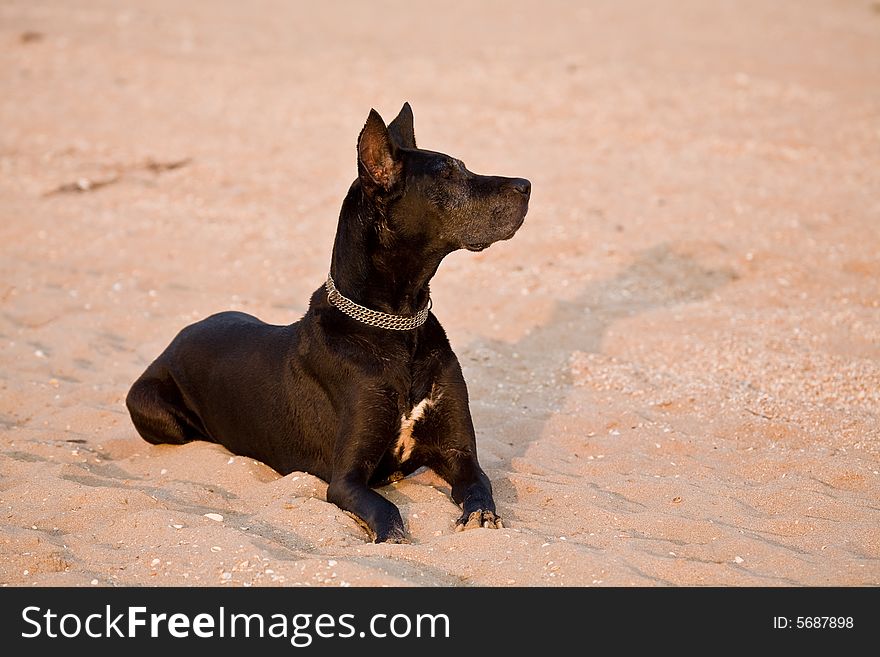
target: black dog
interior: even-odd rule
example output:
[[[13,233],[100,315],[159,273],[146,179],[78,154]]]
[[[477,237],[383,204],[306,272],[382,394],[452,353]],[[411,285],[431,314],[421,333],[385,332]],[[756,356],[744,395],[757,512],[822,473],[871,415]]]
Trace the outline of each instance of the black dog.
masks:
[[[125,400],[137,431],[149,442],[181,444],[195,440],[218,442],[234,453],[258,459],[283,474],[305,470],[329,482],[326,498],[364,523],[376,541],[404,542],[404,526],[397,507],[371,488],[400,479],[423,465],[431,468],[451,485],[453,500],[464,508],[456,528],[501,527],[489,480],[478,463],[474,432],[463,373],[438,320],[430,313],[429,282],[445,255],[460,248],[476,251],[513,236],[526,217],[531,184],[525,179],[475,175],[454,157],[416,148],[411,108],[406,104],[388,128],[373,109],[358,139],[358,175],[342,205],[327,283],[313,293],[306,316],[290,326],[273,326],[240,312],[222,312],[185,328],[134,384]]]

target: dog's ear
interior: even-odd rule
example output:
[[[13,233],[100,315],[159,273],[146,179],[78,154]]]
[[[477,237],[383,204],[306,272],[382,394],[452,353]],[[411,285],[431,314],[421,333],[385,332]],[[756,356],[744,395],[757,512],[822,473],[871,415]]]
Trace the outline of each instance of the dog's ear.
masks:
[[[396,156],[396,147],[392,141],[385,123],[377,112],[373,108],[358,138],[358,151],[359,173],[362,181],[369,186],[373,187],[377,186],[387,191],[391,189],[399,179],[403,166]]]
[[[412,110],[408,102],[405,102],[398,115],[388,126],[388,130],[391,137],[394,142],[398,147],[412,149],[417,148],[414,133]]]

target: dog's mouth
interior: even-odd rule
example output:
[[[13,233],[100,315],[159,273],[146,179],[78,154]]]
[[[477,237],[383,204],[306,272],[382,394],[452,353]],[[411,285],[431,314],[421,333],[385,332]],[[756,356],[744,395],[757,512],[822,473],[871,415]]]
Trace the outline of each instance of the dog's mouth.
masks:
[[[473,252],[478,252],[484,250],[494,243],[500,241],[505,241],[511,239],[523,224],[524,223],[525,215],[524,214],[517,224],[504,236],[488,242],[475,242],[468,244],[464,244],[466,249]]]

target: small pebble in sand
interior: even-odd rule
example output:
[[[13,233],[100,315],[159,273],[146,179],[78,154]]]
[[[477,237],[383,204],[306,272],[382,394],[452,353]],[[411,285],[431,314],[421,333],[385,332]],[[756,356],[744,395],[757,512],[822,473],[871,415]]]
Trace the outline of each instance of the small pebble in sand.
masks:
[[[222,548],[219,546],[212,546],[210,549],[211,552],[218,552],[222,551]]]
[[[227,460],[227,464],[233,464],[235,461],[234,457],[230,457],[228,461]]]
[[[154,558],[151,562],[151,566],[154,567],[158,566],[161,562],[159,558]]]
[[[38,349],[34,351],[34,355],[39,358],[46,358],[46,354],[42,350]]]
[[[168,470],[164,468],[160,470],[160,475],[164,475],[167,474]]]
[[[232,579],[232,575],[230,572],[223,572],[221,576],[223,580],[227,581]]]
[[[328,560],[328,566],[332,567],[336,565],[337,565],[337,561],[332,559]]]
[[[744,562],[744,560],[743,558],[739,556],[735,556],[734,558],[734,562],[738,564],[740,564]]]
[[[91,585],[94,586],[98,585],[99,583],[97,579],[92,579],[91,581]]]
[[[213,520],[217,522],[222,522],[224,517],[220,514],[216,513],[205,513],[204,516],[205,517],[209,519]]]
[[[179,524],[172,524],[171,527],[178,530],[183,528],[183,525]]]

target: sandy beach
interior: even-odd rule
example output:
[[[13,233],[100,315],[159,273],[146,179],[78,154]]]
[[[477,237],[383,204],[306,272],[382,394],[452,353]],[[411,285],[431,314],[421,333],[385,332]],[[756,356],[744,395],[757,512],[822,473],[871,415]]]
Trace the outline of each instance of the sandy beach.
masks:
[[[876,2],[657,2],[429,3],[153,2],[3,0],[0,4],[0,447],[0,584],[14,586],[616,586],[728,586],[880,585],[880,4]],[[327,273],[340,203],[355,175],[355,142],[372,106],[390,122],[404,101],[412,103],[419,146],[455,155],[477,173],[527,177],[533,186],[529,215],[516,237],[479,253],[449,255],[432,282],[433,312],[445,327],[468,382],[479,451],[506,528],[453,531],[459,512],[444,481],[427,469],[379,491],[400,507],[412,544],[371,544],[357,523],[325,499],[326,483],[302,471],[285,476],[209,443],[152,447],[137,436],[123,404],[129,386],[183,326],[220,310],[239,309],[278,325],[296,321]]]

